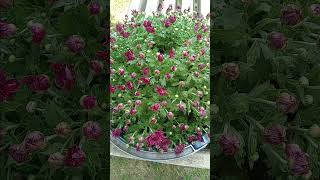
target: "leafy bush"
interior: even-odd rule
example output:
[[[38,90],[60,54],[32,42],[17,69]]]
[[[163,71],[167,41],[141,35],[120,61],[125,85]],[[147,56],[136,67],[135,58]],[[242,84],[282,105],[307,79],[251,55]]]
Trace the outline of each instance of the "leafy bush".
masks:
[[[0,40],[1,61],[0,74],[0,112],[1,116],[0,129],[0,168],[1,178],[16,179],[26,178],[47,179],[75,178],[80,177],[86,179],[105,179],[106,161],[108,156],[105,152],[106,147],[106,139],[102,135],[106,130],[106,99],[105,94],[106,90],[103,63],[104,53],[100,53],[102,47],[101,43],[106,32],[103,20],[107,17],[102,8],[106,5],[105,1],[53,1],[18,0],[20,1],[5,0],[1,1]]]
[[[143,149],[153,151],[167,151],[174,148],[177,154],[181,153],[186,145],[198,140],[203,141],[202,134],[209,129],[208,111],[209,103],[209,28],[206,19],[194,17],[186,10],[182,12],[171,12],[170,6],[165,14],[155,14],[146,18],[144,13],[133,11],[133,17],[130,22],[128,18],[123,24],[117,24],[111,35],[111,80],[110,90],[112,94],[112,136],[117,137],[122,136],[130,146],[135,146],[137,150]]]
[[[320,113],[319,109],[320,101],[319,86],[320,82],[319,35],[319,4],[313,5],[315,1],[293,1],[294,5],[286,1],[274,1],[270,0],[256,1],[220,0],[214,2],[215,14],[213,31],[214,41],[214,53],[213,76],[215,84],[213,101],[215,101],[213,118],[215,123],[213,136],[218,145],[214,147],[215,169],[220,176],[236,176],[245,179],[257,178],[272,179],[297,179],[302,178],[319,179],[319,144],[320,130],[318,126]],[[218,167],[229,167],[227,171]]]

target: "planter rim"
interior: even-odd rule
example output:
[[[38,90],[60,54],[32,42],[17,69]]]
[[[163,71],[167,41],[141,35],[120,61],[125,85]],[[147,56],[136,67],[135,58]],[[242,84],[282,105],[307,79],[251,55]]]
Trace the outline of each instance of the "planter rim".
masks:
[[[176,154],[172,149],[167,152],[160,153],[155,151],[148,151],[142,150],[138,151],[133,147],[129,146],[128,148],[126,142],[122,137],[116,138],[112,137],[111,133],[110,136],[110,142],[115,146],[125,153],[138,158],[138,159],[152,161],[164,161],[175,160],[181,158],[186,157],[195,153],[205,148],[210,142],[210,138],[209,138],[207,133],[202,136],[204,141],[203,142],[197,141],[196,141],[192,144],[187,145],[184,149],[184,151],[180,154]]]

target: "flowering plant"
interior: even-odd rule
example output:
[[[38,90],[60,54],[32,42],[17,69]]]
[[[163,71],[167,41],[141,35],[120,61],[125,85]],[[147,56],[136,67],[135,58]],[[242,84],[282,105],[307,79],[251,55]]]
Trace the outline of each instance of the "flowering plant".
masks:
[[[171,5],[165,14],[154,13],[153,16],[147,16],[143,13],[133,11],[131,21],[127,17],[124,23],[116,25],[111,34],[111,80],[110,89],[112,100],[112,118],[111,125],[113,137],[123,137],[129,146],[135,147],[137,151],[142,149],[152,151],[166,152],[170,149],[175,149],[176,154],[182,153],[185,146],[196,141],[203,141],[202,136],[209,128],[208,110],[209,104],[209,31],[208,19],[191,15],[188,10],[173,12]]]
[[[215,170],[219,176],[236,176],[245,179],[297,179],[304,178],[317,179],[319,175],[319,144],[320,140],[319,115],[320,96],[319,91],[320,78],[319,41],[319,13],[320,5],[310,1],[295,1],[295,5],[277,1],[231,0],[214,2],[215,12],[213,36],[214,36],[214,57],[213,72],[215,87],[213,91],[215,104],[212,105],[213,118],[215,122],[213,139],[217,142],[214,148]],[[229,167],[228,171],[224,171],[224,167]]]
[[[99,52],[102,46],[101,41],[106,31],[101,19],[107,18],[103,11],[104,1],[66,1],[0,0],[1,16],[0,23],[0,113],[1,117],[0,126],[0,178],[15,179],[59,179],[67,177],[89,179],[105,178],[105,169],[101,168],[108,156],[105,152],[106,144],[103,135],[106,125],[103,119],[106,115],[105,80],[104,60]]]

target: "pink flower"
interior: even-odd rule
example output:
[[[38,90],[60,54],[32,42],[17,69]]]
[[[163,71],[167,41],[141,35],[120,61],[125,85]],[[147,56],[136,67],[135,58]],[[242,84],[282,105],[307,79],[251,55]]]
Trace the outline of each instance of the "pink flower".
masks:
[[[111,85],[109,87],[111,93],[115,93],[116,89],[117,88]]]
[[[119,103],[117,106],[117,107],[119,110],[123,110],[124,108],[124,104],[123,103]]]
[[[15,95],[15,94],[20,88],[20,83],[15,79],[9,79],[8,81],[5,74],[1,74],[3,75],[0,75],[2,79],[0,83],[0,102],[6,101]]]
[[[202,70],[206,67],[206,65],[202,63],[198,65],[199,69]]]
[[[75,145],[68,149],[68,150],[65,156],[64,163],[66,166],[73,167],[79,167],[83,165],[86,159],[86,154],[82,151],[78,145]]]
[[[97,122],[91,121],[86,122],[83,126],[83,132],[84,136],[88,139],[95,140],[99,139],[102,135],[102,129],[99,123]]]
[[[168,111],[167,116],[169,120],[173,120],[174,116],[175,115],[171,112],[169,112]]]
[[[171,69],[172,71],[176,71],[177,69],[177,67],[176,66],[172,66]]]
[[[141,52],[140,54],[139,52],[139,58],[144,59],[145,58],[145,54]]]
[[[175,150],[175,154],[181,154],[183,152],[186,145],[184,144],[180,144],[176,146],[174,152]]]
[[[202,41],[202,35],[200,34],[197,35],[197,40],[200,41]]]
[[[116,138],[120,137],[122,133],[122,129],[121,128],[117,128],[112,131],[112,136]]]
[[[165,100],[161,102],[161,106],[166,107],[168,105],[167,100],[166,102]]]
[[[84,39],[80,36],[76,35],[71,35],[73,36],[70,36],[68,40],[67,39],[66,43],[70,51],[77,54],[81,52],[85,47],[85,43]]]
[[[137,112],[138,111],[134,108],[133,107],[130,111],[130,115],[133,116],[135,116]]]
[[[43,133],[42,133],[38,131],[33,131],[25,136],[24,142],[23,142],[25,147],[28,152],[33,152],[38,150],[43,149],[46,147],[46,138]]]
[[[119,69],[119,75],[121,75],[121,76],[125,74],[125,70],[123,69]]]
[[[177,103],[177,107],[178,107],[180,111],[185,112],[186,108],[186,104],[182,102],[181,101],[178,105]]]
[[[57,124],[54,130],[57,136],[64,138],[68,137],[72,131],[72,130],[68,123],[64,122],[61,122]]]
[[[196,60],[196,56],[195,55],[191,55],[193,56],[189,57],[189,59],[192,63],[193,62]]]
[[[164,24],[166,28],[167,26],[167,28],[171,26],[172,24],[170,20],[171,19],[166,19],[168,20],[165,20]]]
[[[176,16],[172,15],[169,17],[170,22],[173,23],[176,21]]]
[[[144,77],[140,79],[147,85],[151,84],[150,83],[150,78],[148,78]]]
[[[131,78],[135,79],[134,78],[138,75],[137,74],[133,72],[132,74],[131,72]]]
[[[136,106],[140,106],[142,103],[142,101],[140,100],[136,100],[135,103]]]
[[[141,94],[141,93],[137,91],[136,93],[135,91],[135,96],[140,96]]]
[[[164,58],[164,55],[160,53],[157,55],[157,57],[159,62],[163,62]]]
[[[198,78],[200,75],[200,73],[196,71],[195,73],[194,71],[194,76]]]
[[[89,5],[88,9],[89,9],[91,15],[97,15],[101,13],[102,9],[102,7],[99,2],[94,0],[95,1],[92,1]]]
[[[52,68],[55,73],[55,83],[57,86],[58,87],[65,90],[70,90],[74,88],[76,82],[75,77],[74,67],[73,65],[65,64],[54,64],[53,63]]]
[[[188,136],[187,140],[190,144],[191,143],[197,140],[197,137],[194,135],[189,135],[191,136]]]
[[[135,147],[136,147],[136,151],[140,151],[142,147],[142,144],[141,143],[137,143]]]
[[[179,127],[181,131],[181,132],[185,132],[189,127],[188,125],[183,124],[182,123]]]
[[[204,107],[200,107],[199,110],[201,119],[205,118],[206,116],[206,111]]]
[[[166,96],[167,94],[167,92],[165,88],[160,86],[157,86],[156,89],[157,93],[161,96]]]
[[[91,109],[95,107],[96,105],[97,107],[97,98],[95,96],[83,95],[80,99],[80,104],[83,108],[87,109]]]
[[[50,87],[50,83],[49,78],[47,75],[35,75],[31,76],[28,76],[24,77],[22,81],[33,91],[36,92],[41,93],[45,91]]]
[[[9,153],[8,151],[9,154],[12,158],[13,159],[18,163],[23,163],[31,160],[32,158],[32,153],[26,150],[24,144],[16,144],[12,145],[9,149]]]
[[[129,90],[133,90],[134,88],[134,84],[132,82],[128,81],[127,83],[127,87]]]
[[[171,59],[175,57],[175,52],[173,48],[171,48],[169,54],[169,56]]]
[[[183,51],[183,55],[184,57],[188,57],[189,55],[189,51]]]
[[[163,131],[161,130],[157,130],[157,131],[153,133],[146,137],[145,141],[147,145],[147,147],[151,148],[152,147],[156,147],[160,149],[160,150],[167,151],[169,146],[171,143],[171,141],[165,136]]]
[[[157,122],[157,120],[154,116],[151,120],[151,124],[156,124]]]
[[[144,27],[148,27],[152,26],[152,22],[149,20],[145,20],[143,24]]]
[[[3,39],[11,37],[15,35],[16,33],[16,26],[13,24],[9,24],[4,21],[0,20],[0,39]]]
[[[203,55],[205,54],[206,50],[205,48],[202,48],[200,54]]]
[[[171,74],[167,73],[165,76],[167,80],[171,79]]]
[[[159,75],[160,74],[160,70],[156,69],[155,72],[156,75]]]
[[[125,91],[126,87],[125,85],[118,85],[117,88],[122,91]]]
[[[125,54],[125,55],[127,59],[127,61],[133,61],[135,59],[135,55],[133,51],[132,50],[128,50]]]
[[[159,110],[161,107],[160,103],[156,103],[154,104],[150,107],[152,111],[156,112],[159,111]]]
[[[220,147],[225,155],[230,156],[232,156],[236,154],[240,149],[240,141],[239,137],[233,134],[230,134],[226,133],[220,136],[219,143]]]
[[[150,70],[150,68],[144,68],[143,71],[144,75],[149,76]]]
[[[89,62],[90,66],[90,68],[94,73],[96,75],[100,74],[102,72],[103,68],[103,63],[97,60],[94,60]]]
[[[122,37],[127,38],[130,36],[130,32],[128,32],[122,31],[120,34]]]
[[[45,38],[46,34],[46,30],[44,26],[42,24],[38,23],[32,23],[31,28],[32,37],[32,41],[35,43],[41,43],[44,38]]]

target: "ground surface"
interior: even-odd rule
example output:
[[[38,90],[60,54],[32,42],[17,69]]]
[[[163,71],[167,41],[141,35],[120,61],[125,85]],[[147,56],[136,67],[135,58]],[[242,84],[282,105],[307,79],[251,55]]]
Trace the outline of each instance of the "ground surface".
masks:
[[[207,169],[190,168],[186,167],[162,164],[137,160],[115,157],[112,156],[110,166],[110,179],[115,180],[209,180],[210,178],[209,170]]]

